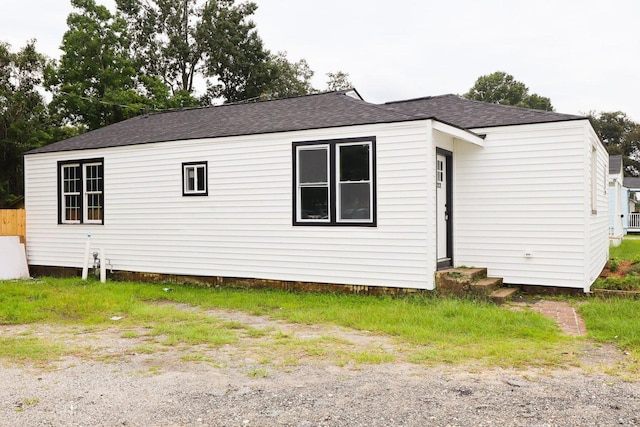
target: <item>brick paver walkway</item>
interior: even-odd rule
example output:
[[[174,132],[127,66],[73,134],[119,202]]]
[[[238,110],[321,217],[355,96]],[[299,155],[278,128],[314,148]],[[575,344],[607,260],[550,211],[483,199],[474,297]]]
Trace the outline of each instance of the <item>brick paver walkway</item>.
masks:
[[[531,309],[551,318],[555,320],[559,326],[565,333],[576,336],[582,336],[586,335],[586,329],[584,321],[576,310],[567,301],[551,301],[543,300],[530,305]]]

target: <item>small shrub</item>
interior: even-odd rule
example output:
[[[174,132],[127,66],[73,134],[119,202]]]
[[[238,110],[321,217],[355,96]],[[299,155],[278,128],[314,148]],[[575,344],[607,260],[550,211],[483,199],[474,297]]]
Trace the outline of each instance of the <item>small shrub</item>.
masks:
[[[615,272],[619,270],[619,264],[618,260],[614,259],[610,259],[608,265],[609,263],[609,269],[611,272]]]
[[[594,283],[593,288],[596,289],[614,290],[635,291],[640,291],[640,276],[636,275],[627,275],[627,277],[618,277],[612,276],[605,279],[599,279]]]

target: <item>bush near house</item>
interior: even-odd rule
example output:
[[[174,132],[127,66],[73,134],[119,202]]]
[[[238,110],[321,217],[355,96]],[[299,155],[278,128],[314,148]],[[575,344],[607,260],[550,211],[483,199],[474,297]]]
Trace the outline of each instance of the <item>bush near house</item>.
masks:
[[[622,243],[617,247],[612,247],[610,251],[610,259],[603,271],[592,287],[592,289],[620,290],[627,291],[640,291],[640,240],[630,239],[624,239]]]

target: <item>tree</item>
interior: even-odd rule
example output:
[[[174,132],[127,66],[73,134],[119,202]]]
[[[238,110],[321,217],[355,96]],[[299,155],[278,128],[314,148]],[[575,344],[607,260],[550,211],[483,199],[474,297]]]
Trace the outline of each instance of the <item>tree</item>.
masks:
[[[37,52],[35,48],[35,41],[29,41],[26,46],[16,53],[11,52],[9,44],[0,42],[0,207],[4,207],[23,194],[23,183],[22,172],[23,162],[22,157],[24,152],[42,145],[51,141],[53,130],[50,123],[44,98],[39,90],[42,84],[44,68],[47,62],[45,57]]]
[[[272,99],[299,96],[317,92],[317,90],[312,86],[311,79],[314,73],[309,66],[306,60],[302,59],[297,62],[290,62],[287,58],[287,52],[279,52],[275,55],[271,55],[269,61],[269,80],[265,85],[263,89],[262,97]]]
[[[253,22],[249,18],[257,8],[256,3],[248,2],[236,5],[234,0],[207,0],[203,2],[196,0],[116,0],[117,7],[126,19],[133,38],[133,53],[145,73],[159,77],[176,92],[181,91],[193,93],[195,79],[200,75],[207,81],[208,91],[205,102],[218,97],[231,102],[261,95],[272,76],[269,64],[269,53],[264,47]]]
[[[466,93],[463,96],[468,99],[505,105],[509,105],[548,111],[553,111],[553,107],[549,98],[543,97],[536,94],[529,94],[529,88],[523,83],[515,80],[513,76],[501,71],[482,76],[477,79],[473,87]]]
[[[172,93],[158,77],[138,72],[141,67],[132,53],[132,38],[124,18],[119,14],[113,14],[106,7],[96,4],[94,0],[72,0],[72,5],[79,11],[70,14],[67,20],[69,28],[64,35],[61,49],[64,53],[58,65],[49,68],[47,82],[54,95],[50,107],[51,111],[56,114],[61,124],[69,124],[84,127],[90,130],[99,128],[143,113],[149,109],[162,109],[196,104],[196,100],[183,92]]]
[[[623,156],[624,171],[626,176],[640,176],[640,124],[633,121],[624,113],[619,111],[611,112],[603,112],[597,113],[592,110],[588,115],[594,129],[608,150],[609,154],[615,155],[619,154]]]
[[[328,73],[326,74],[329,79],[327,82],[327,91],[336,91],[349,89],[353,87],[353,85],[349,79],[349,74],[341,71],[334,73]]]

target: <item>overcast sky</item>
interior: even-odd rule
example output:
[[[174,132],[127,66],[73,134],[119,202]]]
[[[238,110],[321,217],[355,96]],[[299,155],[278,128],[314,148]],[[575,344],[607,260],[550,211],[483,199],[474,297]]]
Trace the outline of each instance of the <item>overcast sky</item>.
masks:
[[[361,0],[255,0],[259,8],[254,17],[259,33],[270,51],[287,51],[291,62],[305,58],[315,72],[314,87],[325,89],[327,72],[344,71],[366,101],[381,102],[450,93],[462,94],[470,88],[478,77],[498,70],[507,72],[528,86],[531,92],[550,98],[557,112],[577,114],[592,111],[624,111],[635,121],[640,121],[640,0],[635,0]],[[7,42],[16,50],[31,38],[37,38],[37,49],[53,58],[59,58],[59,47],[71,8],[69,0],[0,0],[0,40]],[[114,0],[95,0],[112,8]]]

